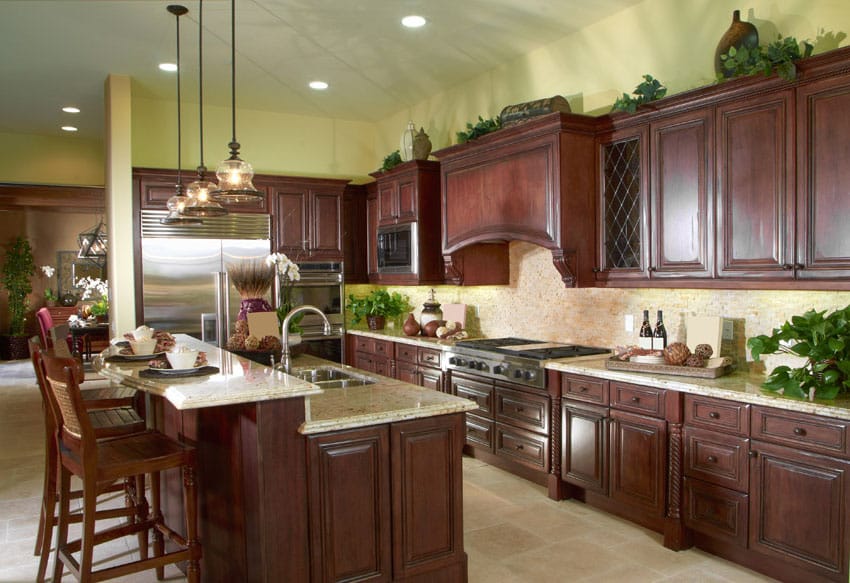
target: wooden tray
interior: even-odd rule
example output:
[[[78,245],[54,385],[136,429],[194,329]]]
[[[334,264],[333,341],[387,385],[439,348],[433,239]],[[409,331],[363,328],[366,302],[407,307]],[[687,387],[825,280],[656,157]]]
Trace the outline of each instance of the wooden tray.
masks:
[[[703,368],[679,366],[674,366],[663,364],[654,364],[634,363],[611,358],[606,361],[606,368],[610,370],[619,370],[631,372],[636,372],[702,378],[716,378],[732,372],[731,359],[727,357],[709,359],[707,366]]]

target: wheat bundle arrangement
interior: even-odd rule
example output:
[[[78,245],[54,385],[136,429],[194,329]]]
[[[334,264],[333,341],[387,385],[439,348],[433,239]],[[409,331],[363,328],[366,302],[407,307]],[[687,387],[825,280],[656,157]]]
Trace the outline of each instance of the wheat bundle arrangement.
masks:
[[[265,264],[264,261],[259,260],[255,261],[246,261],[236,264],[228,264],[226,267],[230,281],[239,293],[242,300],[248,299],[260,298],[267,294],[274,281],[275,274],[273,268]]]

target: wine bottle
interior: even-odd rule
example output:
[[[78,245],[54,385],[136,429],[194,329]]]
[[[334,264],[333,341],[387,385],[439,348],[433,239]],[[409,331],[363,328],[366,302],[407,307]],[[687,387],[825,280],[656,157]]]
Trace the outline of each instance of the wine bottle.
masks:
[[[639,347],[643,349],[653,349],[653,331],[649,319],[649,310],[643,310],[643,320],[639,332]]]
[[[657,320],[653,335],[654,336],[653,347],[656,349],[662,349],[667,347],[667,333],[663,321],[662,309],[657,311]]]

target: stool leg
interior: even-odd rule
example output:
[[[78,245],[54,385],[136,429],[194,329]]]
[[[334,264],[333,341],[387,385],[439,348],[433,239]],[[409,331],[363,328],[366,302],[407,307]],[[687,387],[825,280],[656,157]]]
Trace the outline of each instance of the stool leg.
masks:
[[[57,528],[57,541],[54,559],[54,570],[52,580],[53,583],[61,583],[63,570],[63,563],[60,557],[60,549],[64,548],[67,542],[68,530],[68,521],[70,510],[70,474],[60,463],[58,468],[59,476],[59,510]]]
[[[37,583],[42,583],[45,578],[47,566],[49,559],[56,508],[57,492],[57,470],[58,458],[54,439],[48,439],[45,455],[45,475],[39,525],[36,543],[35,554],[40,556],[36,580]]]
[[[141,523],[148,519],[150,510],[145,492],[145,475],[143,474],[135,477],[135,495],[136,513],[137,521]],[[143,531],[138,534],[140,558],[144,560],[148,558],[149,547],[147,531]]]
[[[184,464],[183,469],[184,501],[186,522],[187,544],[192,554],[187,566],[187,578],[189,583],[200,583],[200,566],[199,562],[201,555],[201,548],[198,540],[197,515],[197,493],[194,470],[194,466]]]
[[[151,472],[151,479],[152,516],[157,526],[163,521],[161,510],[160,485],[160,472]],[[154,538],[154,557],[161,557],[164,553],[164,542],[163,535],[158,527],[154,526],[153,532]],[[159,565],[156,569],[156,575],[158,581],[164,579],[164,567]]]
[[[97,508],[97,499],[96,480],[92,479],[85,479],[83,486],[83,510],[80,557],[79,561],[80,569],[80,583],[89,583],[92,579],[94,539],[95,531],[95,523]]]

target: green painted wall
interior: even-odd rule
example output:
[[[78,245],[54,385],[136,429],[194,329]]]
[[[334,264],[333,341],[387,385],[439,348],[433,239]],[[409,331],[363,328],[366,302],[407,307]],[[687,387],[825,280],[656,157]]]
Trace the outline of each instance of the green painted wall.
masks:
[[[0,182],[72,185],[104,185],[104,149],[103,142],[99,140],[90,140],[72,136],[47,136],[4,133],[0,132]]]

